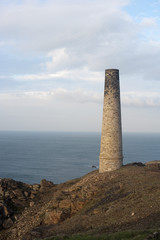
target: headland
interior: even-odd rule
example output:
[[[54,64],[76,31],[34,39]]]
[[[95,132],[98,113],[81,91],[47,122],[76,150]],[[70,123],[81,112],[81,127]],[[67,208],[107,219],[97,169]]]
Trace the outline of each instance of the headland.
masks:
[[[160,229],[160,161],[154,161],[145,164],[139,163],[134,163],[123,166],[119,169],[111,172],[100,173],[96,170],[80,178],[71,180],[64,183],[56,185],[43,179],[40,184],[31,185],[15,181],[11,179],[0,179],[0,228],[0,240],[25,240],[42,239],[53,236],[70,236],[74,234],[80,234],[99,235],[125,231],[146,231],[149,229]]]

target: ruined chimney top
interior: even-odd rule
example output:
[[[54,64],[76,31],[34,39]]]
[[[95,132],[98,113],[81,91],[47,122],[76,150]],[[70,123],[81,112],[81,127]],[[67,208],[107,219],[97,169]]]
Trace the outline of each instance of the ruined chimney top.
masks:
[[[105,72],[119,72],[119,69],[106,69]]]

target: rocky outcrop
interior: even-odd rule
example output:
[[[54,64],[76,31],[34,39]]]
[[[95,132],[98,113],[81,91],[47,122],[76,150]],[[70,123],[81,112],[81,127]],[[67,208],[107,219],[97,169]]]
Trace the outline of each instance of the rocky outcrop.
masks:
[[[74,191],[71,191],[67,189],[61,193],[58,192],[58,196],[53,197],[52,201],[50,202],[50,206],[49,208],[44,215],[43,224],[56,224],[61,222],[72,216],[81,210],[88,202],[93,195],[94,197],[94,193],[88,191],[88,195],[83,196],[83,194],[80,188],[78,191],[72,190]]]
[[[49,182],[45,180],[42,180],[40,184],[36,184],[30,185],[32,184],[27,184],[9,179],[0,179],[0,229],[6,229],[10,228],[17,219],[19,215],[23,212],[24,209],[28,207],[32,207],[34,204],[34,200],[39,192],[44,192],[48,190],[48,188],[52,187],[55,185],[51,182]]]
[[[48,225],[49,224],[56,224],[61,222],[65,220],[70,217],[70,211],[67,209],[52,209],[54,210],[50,210],[46,211],[45,216],[44,223]]]

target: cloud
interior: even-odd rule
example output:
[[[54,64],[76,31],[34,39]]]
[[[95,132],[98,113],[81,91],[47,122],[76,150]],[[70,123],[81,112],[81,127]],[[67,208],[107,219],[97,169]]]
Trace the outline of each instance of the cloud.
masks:
[[[60,48],[49,52],[46,56],[46,57],[48,60],[44,63],[42,65],[47,71],[51,72],[58,71],[66,69],[70,69],[81,68],[85,66],[87,64],[85,59],[82,54],[81,56],[78,52],[78,55],[76,49],[73,50],[69,48]],[[82,57],[79,57],[80,56]]]
[[[70,65],[73,64],[73,60],[71,60],[71,59],[68,53],[67,53],[65,48],[60,48],[62,49],[57,49],[48,53],[47,56],[47,57],[51,58],[51,61],[46,62],[46,67],[48,71],[53,71],[54,69],[56,70],[60,68],[61,69],[63,69],[67,67],[70,62]]]
[[[75,1],[57,1],[47,1],[43,3],[39,1],[24,1],[20,4],[12,3],[5,6],[1,5],[1,14],[0,31],[5,38],[19,39],[19,43],[24,45],[22,46],[31,49],[36,49],[40,51],[51,50],[56,49],[60,47],[68,46],[78,44],[79,46],[87,43],[86,47],[89,46],[89,41],[92,40],[90,43],[94,42],[94,39],[92,37],[99,33],[99,30],[101,30],[100,23],[104,27],[105,20],[108,15],[112,16],[112,14],[120,13],[119,8],[128,3],[128,1],[120,0],[114,0],[110,2],[102,0],[98,1],[84,1],[86,2],[77,1],[75,4]],[[82,48],[85,46],[81,46]]]
[[[34,91],[6,93],[0,93],[0,98],[1,100],[12,101],[18,101],[24,99],[34,101],[32,100],[36,100],[35,104],[40,104],[54,101],[60,102],[79,103],[83,104],[88,103],[86,102],[91,103],[103,105],[103,95],[101,92],[97,92],[92,90],[89,91],[85,89],[78,89],[70,90],[62,88],[59,88],[48,91]],[[158,92],[134,92],[130,91],[132,92],[122,92],[121,95],[121,103],[123,107],[136,107],[140,108],[147,107],[151,108],[154,107],[160,107],[160,93]]]
[[[6,52],[6,63],[9,55],[12,60],[11,72],[8,65],[5,70],[12,73],[12,79],[23,82],[54,80],[65,81],[72,80],[81,82],[86,81],[95,83],[102,82],[104,78],[103,74],[105,68],[119,68],[122,75],[126,76],[128,80],[128,85],[133,80],[131,76],[136,74],[137,78],[151,81],[156,80],[160,81],[160,69],[158,63],[160,60],[160,45],[159,36],[160,32],[157,18],[141,18],[138,22],[125,12],[124,7],[132,1],[122,0],[116,0],[110,1],[102,0],[71,1],[73,0],[66,1],[62,0],[44,1],[7,1],[11,4],[1,4],[0,13],[1,18],[0,25],[0,32],[3,43],[8,41],[12,42],[12,51]],[[26,72],[26,74],[21,75],[22,63],[27,70],[22,72]],[[148,29],[153,31],[151,36],[147,31]],[[28,63],[34,59],[33,64]],[[28,59],[23,62],[23,57]],[[42,59],[36,63],[36,59]],[[17,60],[18,65],[14,65]],[[28,65],[31,70],[27,69]],[[39,90],[37,83],[37,91]]]
[[[0,93],[0,99],[1,103],[0,108],[0,116],[1,114],[0,123],[0,129],[5,130],[31,130],[68,131],[96,131],[100,129],[101,106],[100,106],[99,102],[101,99],[101,94],[96,93],[91,91],[87,92],[83,89],[76,89],[73,91],[69,91],[65,89],[53,89],[55,90],[44,92],[46,91],[38,92],[22,92]]]
[[[100,82],[102,81],[104,77],[102,73],[100,72],[90,71],[87,67],[83,67],[85,68],[67,70],[63,70],[53,73],[48,73],[34,74],[18,75],[14,75],[11,77],[15,80],[20,81],[32,81],[47,80],[52,79],[50,80],[59,79],[67,79],[77,81],[81,80],[82,81]]]
[[[24,99],[37,100],[37,104],[39,100],[41,104],[42,100],[43,101],[45,102],[54,100],[62,102],[79,103],[87,103],[85,102],[95,103],[97,104],[102,103],[102,94],[97,92],[91,91],[87,91],[84,89],[80,89],[70,90],[59,88],[60,89],[56,89],[49,91],[43,91],[35,92],[31,91],[29,92],[25,92],[5,93],[0,93],[0,99],[3,100],[13,100],[18,101]]]
[[[121,96],[122,96],[122,105],[128,107],[151,107],[149,108],[156,107],[160,107],[160,93],[158,92],[123,92]]]
[[[0,93],[0,116],[1,114],[0,122],[1,130],[28,130],[70,131],[101,131],[103,103],[103,94],[95,91],[87,91],[84,89],[79,89],[69,90],[60,88],[58,89],[54,89],[50,91],[42,91],[12,92]],[[154,111],[154,108],[160,107],[160,92],[122,92],[121,95],[122,105],[122,109],[123,131],[160,131],[159,126],[159,111]]]
[[[148,28],[149,27],[153,27],[157,25],[156,22],[156,18],[150,18],[152,17],[148,18],[150,17],[144,17],[146,18],[142,18],[140,24],[143,28],[144,27]]]
[[[36,74],[32,74],[18,75],[14,75],[11,77],[15,80],[20,81],[37,81],[41,80],[59,78],[63,78],[63,75],[64,77],[67,72],[68,74],[68,71],[61,71],[63,72],[58,72],[54,74],[46,73]]]
[[[102,95],[103,94],[92,91],[87,91],[83,89],[78,89],[71,91],[70,91],[63,89],[58,89],[54,91],[52,91],[51,90],[50,95],[61,101],[66,101],[82,103],[91,102],[89,103],[94,103],[98,104],[102,102]]]

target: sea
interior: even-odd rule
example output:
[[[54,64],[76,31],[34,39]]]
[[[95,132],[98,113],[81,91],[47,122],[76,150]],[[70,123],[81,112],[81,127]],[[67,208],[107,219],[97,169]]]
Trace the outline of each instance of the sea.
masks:
[[[98,169],[99,161],[100,143],[101,133],[67,132],[25,132],[21,131],[17,132],[13,131],[0,131],[0,178],[9,178],[31,184],[38,183],[43,179],[57,183],[61,183],[71,179],[80,177],[89,172]],[[140,162],[144,163],[148,161],[156,160],[160,160],[160,133],[123,133],[123,154],[124,158],[123,160],[124,164],[135,162]]]

